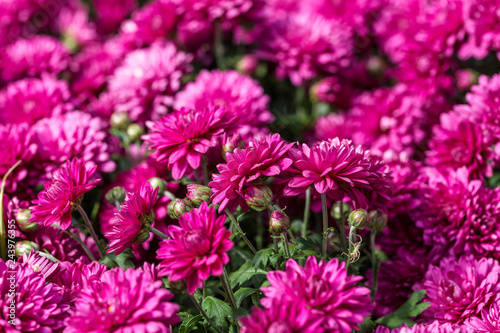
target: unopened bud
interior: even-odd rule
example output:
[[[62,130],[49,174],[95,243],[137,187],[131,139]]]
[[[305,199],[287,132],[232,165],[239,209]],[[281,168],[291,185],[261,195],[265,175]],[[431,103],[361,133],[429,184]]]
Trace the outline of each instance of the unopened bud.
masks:
[[[372,75],[376,77],[379,77],[383,75],[386,70],[387,66],[385,62],[382,57],[376,55],[372,55],[367,61],[366,64],[366,68],[368,72]]]
[[[272,213],[270,217],[269,227],[271,232],[274,232],[279,234],[285,232],[289,229],[290,223],[289,217],[285,214],[283,210],[277,210],[273,212]]]
[[[185,213],[188,212],[194,208],[194,204],[189,200],[185,199],[177,199],[171,202],[171,209],[169,210],[169,214],[170,218],[175,219],[177,219]]]
[[[125,130],[130,123],[131,122],[130,118],[128,114],[123,112],[116,112],[111,115],[110,120],[110,124],[112,128],[120,130]]]
[[[352,212],[352,209],[350,205],[344,202],[342,204],[339,202],[335,202],[330,212],[331,217],[338,221],[339,220]],[[342,209],[343,211],[343,217],[342,214]]]
[[[203,202],[207,202],[209,201],[212,194],[212,191],[210,187],[197,184],[191,184],[187,185],[187,197],[190,201],[194,203],[195,206],[200,206]]]
[[[253,75],[255,72],[258,66],[259,62],[257,57],[253,55],[246,55],[242,57],[242,59],[237,63],[236,68],[237,70],[247,75]]]
[[[131,142],[133,142],[138,141],[143,134],[144,134],[144,130],[143,127],[138,124],[134,124],[136,123],[128,125],[128,126],[126,130],[127,135],[129,138]]]
[[[37,230],[39,226],[36,222],[29,222],[29,218],[31,217],[31,214],[29,209],[19,209],[16,215],[16,220],[20,230],[24,232],[31,232]]]
[[[126,192],[124,188],[120,186],[116,186],[111,189],[105,194],[105,198],[108,202],[110,204],[114,206],[117,202],[121,205],[124,201],[126,196]]]
[[[358,209],[351,212],[348,217],[348,221],[351,226],[356,228],[359,229],[363,229],[368,225],[369,221],[369,215],[367,211],[363,209]]]
[[[36,251],[40,250],[39,249],[39,245],[36,243],[31,241],[25,240],[21,241],[19,241],[15,243],[15,254],[18,258],[22,257],[25,251],[28,255],[33,248]]]
[[[159,188],[158,189],[158,194],[161,196],[166,191],[167,187],[166,181],[158,177],[153,177],[148,180],[148,182],[152,185],[153,189]]]
[[[244,198],[248,206],[253,209],[257,211],[261,211],[265,209],[270,205],[272,200],[273,194],[270,188],[266,186],[249,186],[244,192]]]
[[[369,222],[368,227],[373,230],[376,231],[382,231],[386,228],[388,220],[388,218],[387,214],[381,213],[375,210],[370,212]]]
[[[149,228],[145,227],[147,228],[142,228],[142,230],[137,235],[134,240],[135,243],[137,244],[141,244],[148,240],[150,237],[150,232]]]

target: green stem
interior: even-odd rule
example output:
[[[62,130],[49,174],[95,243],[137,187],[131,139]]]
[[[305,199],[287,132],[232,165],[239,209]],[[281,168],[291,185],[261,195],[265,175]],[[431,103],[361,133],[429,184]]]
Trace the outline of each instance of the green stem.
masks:
[[[378,265],[376,253],[376,245],[375,241],[376,237],[376,231],[372,230],[370,236],[371,253],[372,261],[372,294],[371,292],[372,299],[374,302],[376,292],[378,287]]]
[[[340,219],[339,223],[340,235],[340,239],[341,243],[342,251],[345,252],[347,251],[347,247],[345,233],[345,227],[344,210],[344,206],[343,201],[340,201]]]
[[[308,223],[310,216],[310,212],[311,194],[311,190],[309,187],[306,191],[305,196],[306,194],[305,202],[304,215],[302,229],[301,235],[304,239],[307,235]]]
[[[328,224],[328,212],[326,198],[326,193],[322,193],[321,195],[322,209],[323,229],[323,249],[322,247],[323,253],[323,259],[326,263],[327,261],[327,240],[328,232],[327,234]]]
[[[287,236],[286,232],[282,233],[282,241],[285,254],[285,255],[289,260],[291,257],[291,253],[289,248],[289,244]]]
[[[101,259],[105,254],[105,252],[99,239],[97,236],[87,215],[81,206],[82,205],[78,205],[77,208],[78,211],[82,217],[92,238],[93,238],[98,248]]]
[[[121,205],[119,201],[115,201],[115,205],[117,209],[118,213],[120,211],[121,207]]]
[[[157,229],[153,227],[150,227],[150,231],[158,236],[163,239],[167,239],[170,238],[163,233]]]
[[[230,219],[233,225],[236,229],[241,235],[241,236],[246,243],[254,254],[258,253],[257,252],[255,248],[243,232],[243,231],[234,217],[228,209],[225,209],[225,211],[227,215]]]
[[[88,256],[92,261],[97,261],[95,257],[87,246],[81,239],[80,237],[72,232],[68,229],[64,230],[69,236],[77,241],[83,249]]]
[[[280,253],[279,252],[278,243],[276,235],[274,231],[272,231],[272,236],[274,248],[276,254]]]
[[[208,163],[206,155],[203,155],[202,159],[202,163],[201,164],[202,168],[203,182],[205,186],[208,186],[209,181],[207,165]]]
[[[346,265],[346,270],[348,270],[351,260],[350,256],[352,253],[353,248],[353,244],[356,240],[356,228],[353,226],[350,227],[349,236],[349,250],[348,254],[349,256]]]
[[[202,309],[202,307],[199,303],[195,298],[194,296],[188,293],[189,298],[190,298],[195,306],[202,315],[213,328],[219,333],[223,333],[211,320],[208,316],[206,312]]]
[[[0,250],[0,254],[2,259],[6,260],[6,240],[7,234],[5,228],[4,221],[3,216],[4,218],[3,209],[3,201],[5,187],[7,178],[22,162],[22,160],[19,160],[7,171],[2,180],[0,192]]]
[[[223,288],[226,294],[226,298],[227,298],[230,304],[231,308],[236,309],[237,307],[235,298],[229,282],[229,278],[226,270],[224,266],[223,270],[223,274],[220,278]]]

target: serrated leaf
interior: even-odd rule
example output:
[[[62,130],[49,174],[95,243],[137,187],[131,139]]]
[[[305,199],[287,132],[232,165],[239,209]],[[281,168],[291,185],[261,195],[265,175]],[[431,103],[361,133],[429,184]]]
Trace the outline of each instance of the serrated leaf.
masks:
[[[295,244],[297,244],[299,249],[304,250],[308,250],[315,249],[316,247],[316,243],[310,238],[297,237],[294,241]]]
[[[201,314],[190,318],[182,322],[179,329],[179,333],[185,333],[189,332],[191,328],[195,326],[199,321],[203,319],[203,317]]]
[[[109,253],[104,256],[99,262],[106,265],[109,268],[113,268],[118,266],[122,268],[122,269],[133,268],[135,267],[133,263],[129,258],[133,256],[130,249],[128,249],[118,255],[116,255],[113,253]]]
[[[418,316],[431,305],[427,302],[419,303],[425,296],[426,292],[425,290],[420,290],[414,292],[411,296],[402,306],[392,313],[380,318],[375,321],[377,324],[381,324],[392,329],[399,327],[405,323],[409,326],[415,324],[411,318]]]
[[[202,307],[214,324],[221,328],[227,329],[229,326],[228,319],[231,315],[231,307],[225,302],[212,296],[207,296],[202,303]]]
[[[270,255],[272,255],[273,251],[273,249],[268,248],[270,249],[264,249],[257,251],[257,252],[251,262],[251,264],[255,269],[255,270],[259,269],[261,262],[264,269],[267,265],[268,264]]]
[[[252,266],[250,260],[247,260],[238,270],[230,274],[229,278],[231,285],[232,288],[244,283],[253,277],[257,275],[267,275],[267,271],[260,269],[255,270]]]
[[[236,322],[238,318],[246,316],[249,314],[250,310],[243,308],[232,309],[232,317],[234,322]]]
[[[244,299],[249,296],[259,291],[258,289],[250,288],[240,288],[239,290],[234,293],[235,298],[237,307],[241,307],[240,306],[243,300]]]

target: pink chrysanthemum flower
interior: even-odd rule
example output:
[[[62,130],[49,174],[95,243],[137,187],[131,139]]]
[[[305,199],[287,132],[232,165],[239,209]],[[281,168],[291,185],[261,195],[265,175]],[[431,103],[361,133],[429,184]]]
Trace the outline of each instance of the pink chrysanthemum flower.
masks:
[[[7,47],[0,54],[0,79],[6,82],[16,80],[27,77],[37,77],[47,75],[55,76],[67,68],[69,61],[69,52],[58,40],[52,37],[40,35],[29,39],[20,39]]]
[[[187,172],[189,167],[195,170],[200,167],[202,156],[212,147],[216,146],[218,139],[225,131],[232,130],[234,118],[225,108],[217,106],[210,105],[202,109],[188,109],[184,108],[177,110],[155,122],[146,122],[150,132],[142,138],[151,144],[150,149],[154,151],[153,156],[158,162],[163,163],[167,162],[173,178],[177,180],[183,177]]]
[[[39,79],[33,78],[29,78],[9,84],[4,90],[0,92],[0,121],[10,123],[24,123],[33,124],[38,120],[44,118],[59,115],[73,108],[69,103],[70,93],[67,84],[63,81],[59,81],[52,78]]]
[[[113,33],[120,25],[123,20],[134,10],[137,5],[137,0],[92,0],[92,3],[96,11],[97,21],[97,25],[100,31],[106,34]]]
[[[305,304],[298,302],[291,302],[277,299],[273,299],[270,306],[266,309],[261,309],[255,306],[252,312],[248,317],[239,319],[242,326],[240,333],[263,333],[276,332],[299,333],[323,333],[324,329],[321,327],[323,319],[311,309],[307,308]]]
[[[439,323],[438,321],[434,321],[429,323],[417,324],[414,325],[410,328],[405,324],[399,328],[391,330],[383,326],[379,326],[373,333],[472,333],[467,327],[454,325],[447,323]]]
[[[459,259],[451,258],[446,258],[441,261],[439,266],[430,266],[424,280],[422,286],[415,286],[418,288],[423,287],[427,292],[426,296],[424,300],[430,303],[430,307],[424,311],[423,316],[429,318],[435,319],[442,323],[461,324],[472,316],[476,316],[480,315],[482,309],[486,309],[492,304],[498,302],[500,295],[500,264],[495,260],[490,258],[477,260],[470,256],[464,256]]]
[[[115,268],[103,274],[99,283],[90,284],[88,288],[81,292],[75,304],[75,308],[71,311],[71,315],[65,322],[66,327],[65,332],[70,333],[95,332],[114,332],[118,333],[135,332],[143,332],[147,333],[158,332],[171,333],[169,326],[177,324],[180,320],[177,314],[179,306],[169,301],[174,297],[168,290],[161,288],[163,282],[151,280],[150,276],[141,269],[127,269]]]
[[[488,161],[492,156],[492,152],[480,127],[464,117],[454,112],[441,115],[441,123],[433,128],[433,135],[429,144],[430,149],[427,153],[426,159],[426,163],[430,165],[446,171],[453,170],[461,167],[466,166],[472,177],[481,179],[493,176],[492,168]]]
[[[127,193],[127,196],[119,212],[114,215],[116,220],[111,231],[105,235],[110,241],[107,253],[115,252],[117,255],[135,243],[141,243],[150,238],[150,232],[149,228],[152,226],[154,219],[153,207],[157,200],[158,196],[158,188],[153,189],[152,185],[148,181],[141,186],[139,191]]]
[[[292,258],[287,261],[285,271],[270,271],[267,276],[270,286],[261,288],[266,297],[261,302],[265,308],[271,308],[273,299],[283,299],[292,302],[304,302],[304,305],[322,318],[322,326],[326,331],[344,333],[348,333],[356,329],[370,313],[372,308],[369,288],[354,285],[363,279],[359,276],[348,275],[345,265],[334,258],[327,263],[323,261],[317,262],[315,256],[310,256],[307,260],[304,268],[300,266]]]
[[[23,264],[23,267],[28,267],[32,268],[36,272],[41,272],[44,276],[47,281],[49,281],[57,279],[59,275],[63,273],[65,269],[60,263],[52,261],[46,257],[42,256],[37,252],[31,249],[30,253],[24,252],[22,257],[20,257],[18,263]]]
[[[239,127],[238,132],[244,135],[250,132],[256,132],[261,131],[274,119],[269,110],[269,97],[265,95],[262,87],[254,80],[249,77],[235,71],[222,71],[216,70],[212,71],[202,70],[194,82],[188,83],[184,89],[176,95],[174,107],[178,109],[182,107],[197,109],[202,109],[212,104],[226,108],[232,114],[237,117]]]
[[[179,219],[179,226],[169,225],[170,239],[163,240],[160,244],[160,248],[157,252],[157,258],[161,260],[160,267],[160,276],[168,276],[171,281],[185,280],[188,293],[193,294],[198,287],[202,287],[204,282],[212,275],[219,276],[223,274],[223,265],[229,263],[229,257],[226,252],[230,250],[234,245],[230,238],[231,232],[224,228],[225,217],[216,215],[215,208],[204,202],[200,207],[182,215]]]
[[[30,222],[35,222],[44,226],[48,226],[56,223],[60,224],[61,229],[67,229],[71,224],[72,217],[71,213],[81,202],[85,193],[96,187],[101,180],[91,180],[96,170],[95,165],[93,168],[87,169],[83,160],[75,158],[71,161],[68,161],[59,169],[55,173],[52,180],[45,183],[45,189],[38,194],[38,199],[33,201],[34,206],[30,207],[31,213]]]
[[[98,35],[96,31],[94,23],[90,22],[88,10],[87,6],[82,1],[72,1],[69,5],[60,7],[58,14],[53,21],[53,29],[57,31],[62,37],[66,45],[73,49],[77,49],[82,46],[88,45],[98,39]]]
[[[24,264],[14,264],[16,268],[8,267],[4,261],[0,259],[0,310],[0,330],[11,333],[46,332],[61,332],[64,328],[63,321],[68,315],[69,306],[63,299],[61,288],[53,283],[47,281],[43,273],[35,270]],[[14,326],[9,323],[12,319],[9,315],[9,307],[12,303],[15,307],[15,311]],[[10,290],[11,280],[9,279],[13,277],[17,288],[13,298]],[[10,302],[14,298],[14,303]]]
[[[220,203],[219,213],[227,209],[233,211],[239,206],[244,210],[248,210],[249,208],[245,201],[245,192],[249,186],[262,184],[267,177],[277,176],[283,171],[290,167],[292,160],[285,156],[294,143],[288,144],[277,134],[266,136],[245,149],[236,148],[232,153],[225,153],[226,163],[221,163],[216,166],[220,174],[213,174],[213,180],[209,185],[212,189],[213,194],[211,198],[214,204]]]
[[[368,151],[364,152],[360,146],[356,147],[348,140],[340,140],[336,138],[331,140],[319,142],[310,147],[304,144],[300,148],[290,150],[289,155],[293,162],[290,168],[289,167],[278,182],[287,184],[282,192],[286,196],[295,196],[303,193],[312,185],[314,190],[321,194],[325,192],[328,197],[336,201],[342,200],[346,196],[352,199],[357,208],[368,208],[368,203],[381,206],[388,200],[387,192],[389,191],[387,176],[382,168],[383,164],[376,159],[370,158]]]
[[[173,95],[181,88],[181,79],[184,74],[191,71],[191,56],[178,50],[174,44],[167,42],[163,44],[155,44],[147,48],[138,50],[128,53],[121,66],[117,68],[108,83],[109,91],[115,101],[115,111],[127,112],[133,121],[143,122],[167,113],[167,107],[173,105]]]
[[[316,121],[314,128],[315,136],[318,140],[325,140],[332,139],[337,137],[341,139],[351,139],[351,135],[350,120],[351,118],[341,113],[331,113],[324,116],[319,117]]]
[[[483,333],[500,332],[500,305],[498,302],[493,304],[487,309],[482,309],[479,316],[472,316],[469,320],[464,323],[464,326],[470,330],[473,330],[478,333]]]

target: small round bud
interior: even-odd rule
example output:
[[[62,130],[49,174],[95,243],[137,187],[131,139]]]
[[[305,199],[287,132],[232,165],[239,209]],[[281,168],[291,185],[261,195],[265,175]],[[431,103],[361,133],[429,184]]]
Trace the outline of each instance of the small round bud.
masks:
[[[265,209],[270,205],[272,200],[273,194],[270,188],[266,186],[249,186],[244,192],[244,198],[248,206],[253,209],[257,211],[261,211]]]
[[[279,234],[285,232],[289,229],[290,225],[290,221],[288,216],[284,212],[283,210],[277,210],[273,212],[272,213],[270,217],[269,227],[269,231],[277,233]]]
[[[15,243],[15,254],[18,258],[22,257],[25,251],[28,255],[33,248],[36,251],[40,250],[39,249],[39,245],[36,243],[31,241],[25,240],[21,241],[19,241]]]
[[[259,63],[258,58],[254,55],[246,55],[242,57],[242,59],[236,64],[236,68],[238,71],[247,75],[253,75],[256,71]]]
[[[126,130],[127,135],[129,138],[131,142],[133,142],[138,141],[143,134],[144,134],[144,130],[143,127],[138,124],[134,124],[136,123],[128,125],[128,126]]]
[[[130,123],[131,122],[130,118],[128,114],[123,112],[116,112],[111,115],[110,120],[110,124],[112,128],[120,130],[125,130]]]
[[[137,244],[141,244],[148,240],[150,237],[150,231],[148,227],[144,228],[142,228],[142,230],[137,235],[134,240],[135,243]]]
[[[153,177],[148,180],[148,182],[152,185],[153,189],[159,188],[158,189],[158,194],[161,195],[166,191],[167,187],[166,181],[158,177]]]
[[[373,230],[376,231],[382,231],[386,228],[388,220],[388,218],[387,214],[384,214],[374,210],[370,212],[369,222],[368,227]]]
[[[169,211],[169,217],[173,219],[177,219],[182,215],[187,212],[188,212],[194,208],[194,204],[189,200],[185,199],[177,199],[172,202],[171,211]]]
[[[376,55],[372,55],[367,61],[366,64],[366,68],[368,72],[372,75],[376,77],[381,77],[384,73],[386,70],[387,66],[385,62],[382,58],[382,57]]]
[[[351,212],[348,217],[348,221],[351,226],[356,228],[359,229],[363,229],[368,225],[369,221],[369,215],[367,211],[363,209],[358,209]]]
[[[335,202],[331,209],[330,214],[330,216],[336,220],[340,220],[342,217],[341,210],[341,206],[343,210],[344,216],[349,215],[352,211],[352,207],[348,204],[344,202],[343,202],[342,206],[340,203],[341,202]]]
[[[194,203],[195,206],[200,206],[203,202],[207,202],[209,201],[212,194],[212,191],[210,187],[197,184],[190,184],[188,185],[187,186],[187,198]]]
[[[31,232],[37,230],[39,226],[36,222],[29,222],[29,218],[31,217],[30,209],[19,209],[17,213],[15,218],[19,227],[21,231],[26,232]]]
[[[105,194],[105,198],[108,202],[109,204],[114,206],[117,202],[121,205],[124,201],[126,196],[126,192],[124,188],[119,186],[116,186],[111,189]]]

